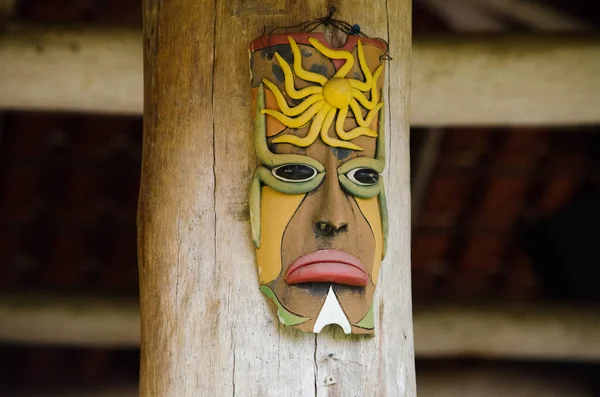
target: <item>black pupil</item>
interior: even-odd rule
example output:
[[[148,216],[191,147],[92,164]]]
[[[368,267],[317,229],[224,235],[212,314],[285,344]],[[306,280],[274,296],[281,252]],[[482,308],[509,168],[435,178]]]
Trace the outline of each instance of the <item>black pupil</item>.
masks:
[[[354,174],[354,178],[359,182],[366,184],[374,184],[378,181],[379,175],[377,172],[371,169],[365,168],[361,168],[363,169],[358,169]]]
[[[311,178],[315,173],[313,168],[305,165],[297,164],[293,164],[280,167],[275,172],[278,176],[288,180],[293,180],[297,181],[304,180]]]

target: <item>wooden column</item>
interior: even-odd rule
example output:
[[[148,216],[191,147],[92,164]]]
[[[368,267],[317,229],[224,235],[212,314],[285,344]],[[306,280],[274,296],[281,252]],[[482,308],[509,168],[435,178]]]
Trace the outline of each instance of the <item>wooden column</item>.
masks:
[[[144,0],[144,150],[138,221],[141,310],[141,374],[140,397],[226,396],[415,396],[410,281],[410,223],[408,97],[411,32],[411,0],[338,2],[277,0],[180,0],[158,1]],[[326,15],[329,5],[337,6],[336,18],[359,24],[364,32],[389,40],[392,59],[387,65],[386,126],[389,163],[385,174],[390,214],[390,242],[376,298],[377,334],[373,337],[346,336],[339,330],[328,329],[319,335],[301,333],[278,324],[272,307],[259,291],[249,226],[247,191],[256,163],[252,141],[252,119],[248,42],[274,27],[291,25]]]

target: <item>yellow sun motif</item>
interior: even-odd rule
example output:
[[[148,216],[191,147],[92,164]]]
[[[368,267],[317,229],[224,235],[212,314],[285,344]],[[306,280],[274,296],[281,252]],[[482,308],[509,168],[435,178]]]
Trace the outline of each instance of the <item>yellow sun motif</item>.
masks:
[[[263,79],[263,83],[271,90],[280,110],[264,109],[262,113],[273,117],[286,126],[292,128],[299,128],[312,121],[308,134],[304,137],[286,135],[275,138],[272,143],[288,143],[301,147],[307,147],[314,143],[320,133],[322,141],[330,146],[361,151],[361,147],[348,141],[362,135],[377,137],[377,132],[370,128],[371,122],[383,105],[378,96],[377,81],[383,69],[381,64],[372,75],[367,65],[360,39],[357,44],[359,64],[366,81],[346,78],[354,64],[354,58],[351,52],[331,49],[323,45],[316,38],[309,38],[309,43],[322,54],[331,59],[342,59],[346,61],[330,80],[319,74],[308,71],[302,68],[300,49],[292,37],[288,37],[294,58],[293,66],[296,76],[308,82],[317,83],[321,86],[312,85],[296,91],[294,84],[294,77],[290,65],[275,51],[275,56],[284,73],[286,94],[293,99],[304,99],[298,106],[290,107],[278,87],[267,79]],[[344,131],[344,124],[350,107],[359,126],[348,131]],[[335,132],[340,139],[329,137],[328,132],[335,119]],[[363,118],[361,106],[368,110],[367,116]],[[363,93],[370,91],[371,95],[370,101]]]

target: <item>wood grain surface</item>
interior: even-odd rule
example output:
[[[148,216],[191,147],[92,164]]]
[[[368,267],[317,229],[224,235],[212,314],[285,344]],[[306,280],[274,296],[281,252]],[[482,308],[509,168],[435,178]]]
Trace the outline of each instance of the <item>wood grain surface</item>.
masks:
[[[196,1],[192,0],[144,1],[144,149],[138,223],[138,239],[141,299],[141,396],[416,396],[415,384],[410,283],[410,217],[408,109],[411,30],[411,4],[410,0],[360,2],[284,1]],[[316,336],[278,325],[273,309],[259,292],[247,210],[247,190],[256,163],[252,141],[252,119],[248,43],[276,26],[287,26],[326,15],[330,5],[337,7],[336,17],[360,25],[364,33],[389,40],[392,59],[387,66],[386,129],[389,158],[385,176],[390,212],[390,242],[375,300],[377,329],[375,337],[345,336],[342,331],[329,329]]]

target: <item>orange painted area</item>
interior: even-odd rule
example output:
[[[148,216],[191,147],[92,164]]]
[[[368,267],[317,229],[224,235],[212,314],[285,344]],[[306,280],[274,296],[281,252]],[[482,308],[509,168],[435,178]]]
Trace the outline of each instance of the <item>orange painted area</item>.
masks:
[[[271,137],[276,135],[285,129],[287,127],[275,118],[267,115],[266,118],[266,125],[267,137]],[[265,105],[266,109],[271,109],[275,110],[280,111],[276,101],[273,93],[269,89],[265,88]]]
[[[378,131],[378,115],[376,117],[375,116],[371,122],[370,127],[373,131]],[[382,110],[384,109],[380,109],[380,112],[384,111]]]
[[[265,284],[272,281],[278,277],[282,269],[282,265],[281,248],[283,236],[286,227],[305,196],[304,194],[286,194],[280,193],[264,185],[261,192],[261,207],[260,211],[261,225],[261,247],[256,250],[256,255],[258,268],[259,282]]]
[[[373,232],[375,240],[375,246],[373,264],[372,281],[375,286],[377,283],[383,255],[383,231],[381,222],[379,201],[377,196],[369,199],[363,199],[356,197],[355,199],[362,213],[367,220]]]

